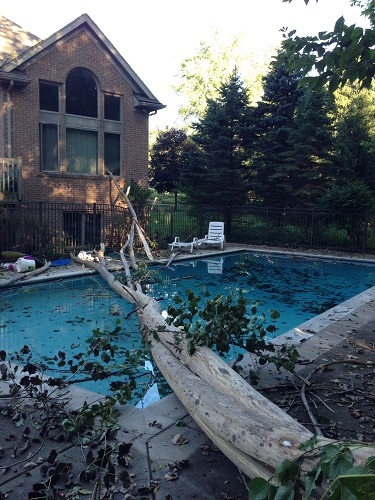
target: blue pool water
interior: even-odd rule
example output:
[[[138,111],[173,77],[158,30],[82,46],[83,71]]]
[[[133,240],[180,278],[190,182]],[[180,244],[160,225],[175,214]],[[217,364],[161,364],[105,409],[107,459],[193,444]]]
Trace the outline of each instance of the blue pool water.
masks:
[[[260,310],[266,313],[275,308],[281,315],[275,324],[277,330],[275,335],[281,334],[357,294],[375,285],[375,265],[311,259],[307,258],[260,253],[239,253],[174,263],[157,271],[158,278],[147,286],[147,292],[158,299],[164,310],[173,302],[173,296],[177,294],[183,297],[189,287],[198,294],[203,283],[212,295],[241,290],[250,302],[261,301]],[[136,348],[140,345],[140,338],[138,321],[131,305],[116,295],[98,275],[88,277],[62,280],[12,288],[0,291],[0,349],[10,353],[18,352],[25,344],[42,357],[52,357],[60,350],[75,353],[71,346],[82,346],[95,328],[112,331],[121,319],[120,350]],[[107,390],[108,383],[84,383],[84,387],[103,393]],[[154,386],[150,391],[150,397],[158,398],[157,390]]]
[[[9,354],[17,352],[26,344],[37,359],[50,367],[54,366],[50,360],[60,351],[67,352],[67,359],[87,350],[87,339],[92,336],[93,329],[98,329],[102,332],[112,332],[120,324],[122,329],[119,338],[120,349],[118,353],[120,360],[127,349],[137,349],[140,345],[139,322],[131,304],[118,296],[100,277],[94,276],[54,281],[8,289],[0,292],[0,349]],[[156,389],[147,387],[149,370],[153,370],[151,363],[147,362],[139,366],[138,383],[142,392],[142,384],[153,393]],[[104,394],[109,393],[109,382],[104,380],[95,382],[85,382],[79,385],[87,389]],[[59,369],[59,375],[69,378],[70,374],[66,367]]]
[[[158,298],[163,308],[167,308],[175,294],[183,296],[186,289],[191,288],[197,295],[201,290],[200,284],[204,283],[207,289],[212,295],[241,290],[246,298],[251,302],[259,301],[263,304],[258,308],[267,314],[272,309],[280,312],[280,317],[275,323],[277,330],[273,336],[280,335],[317,315],[358,294],[375,285],[375,264],[353,263],[347,261],[331,260],[273,254],[243,252],[241,253],[176,263],[160,272],[162,283],[155,283],[149,286],[148,293]]]

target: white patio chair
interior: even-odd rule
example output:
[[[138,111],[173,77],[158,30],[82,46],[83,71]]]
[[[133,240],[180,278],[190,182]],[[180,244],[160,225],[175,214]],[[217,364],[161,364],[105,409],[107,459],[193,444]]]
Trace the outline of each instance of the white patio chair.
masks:
[[[197,240],[197,244],[198,248],[204,245],[212,246],[213,245],[219,246],[222,251],[225,243],[224,222],[212,221],[209,223],[208,234],[204,238]]]
[[[169,245],[171,252],[175,249],[185,250],[189,250],[190,253],[192,253],[194,248],[197,246],[197,238],[192,238],[194,239],[190,242],[182,242],[179,237],[175,237],[175,238],[174,242],[170,243]]]

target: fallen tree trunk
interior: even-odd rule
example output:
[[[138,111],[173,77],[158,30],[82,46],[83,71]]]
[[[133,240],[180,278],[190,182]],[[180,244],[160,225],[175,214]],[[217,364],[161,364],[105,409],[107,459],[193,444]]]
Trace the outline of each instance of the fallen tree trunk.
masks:
[[[137,215],[131,203],[127,193],[124,192],[115,178],[112,173],[108,171],[109,178],[114,183],[120,194],[124,200],[129,210],[133,220],[132,223],[132,241],[130,246],[131,250],[132,248],[134,237],[134,229],[138,229],[137,230],[138,235],[141,240],[147,256],[150,261],[154,260],[150,249],[148,244],[146,235],[142,227],[140,226]]]
[[[193,355],[189,355],[181,330],[167,324],[161,313],[158,302],[139,291],[119,282],[105,267],[102,262],[98,264],[90,262],[85,264],[95,268],[116,292],[134,305],[141,324],[143,333],[151,343],[152,355],[158,367],[170,386],[192,417],[207,435],[231,461],[250,477],[259,476],[267,479],[271,478],[278,463],[284,459],[295,460],[305,455],[300,471],[302,476],[318,461],[319,454],[317,449],[307,455],[299,449],[300,445],[313,437],[312,433],[259,393],[233,370],[209,348],[199,347]],[[351,450],[356,464],[363,464],[375,451],[367,448],[356,448]],[[338,442],[322,437],[317,437],[317,445],[322,446]]]

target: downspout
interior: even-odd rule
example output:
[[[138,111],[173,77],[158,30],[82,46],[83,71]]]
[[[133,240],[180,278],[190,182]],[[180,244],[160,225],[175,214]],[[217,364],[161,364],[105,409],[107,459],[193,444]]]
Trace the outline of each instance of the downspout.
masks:
[[[7,90],[7,119],[8,141],[8,159],[12,159],[12,132],[11,113],[11,108],[12,104],[10,96],[10,93],[14,85],[14,81],[12,79]]]

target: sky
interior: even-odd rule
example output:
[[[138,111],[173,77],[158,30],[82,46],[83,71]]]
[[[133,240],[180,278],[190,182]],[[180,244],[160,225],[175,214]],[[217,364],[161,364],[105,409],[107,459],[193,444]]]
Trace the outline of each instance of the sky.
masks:
[[[331,31],[337,19],[343,15],[347,24],[365,25],[365,20],[360,17],[360,9],[350,6],[350,0],[313,0],[306,6],[303,0],[294,0],[290,3],[285,3],[280,0],[191,0],[184,2],[177,0],[143,0],[139,2],[132,0],[111,0],[107,3],[102,0],[65,0],[61,3],[50,0],[20,0],[1,3],[0,14],[4,16],[40,38],[45,39],[84,13],[88,14],[94,22],[151,91],[167,107],[150,118],[150,129],[163,129],[167,126],[178,125],[178,98],[170,86],[177,83],[176,76],[183,60],[196,54],[202,41],[208,41],[214,30],[218,30],[224,36],[241,35],[246,41],[249,51],[261,55],[268,54],[281,40],[280,28],[296,29],[298,35],[315,35],[320,31]]]

